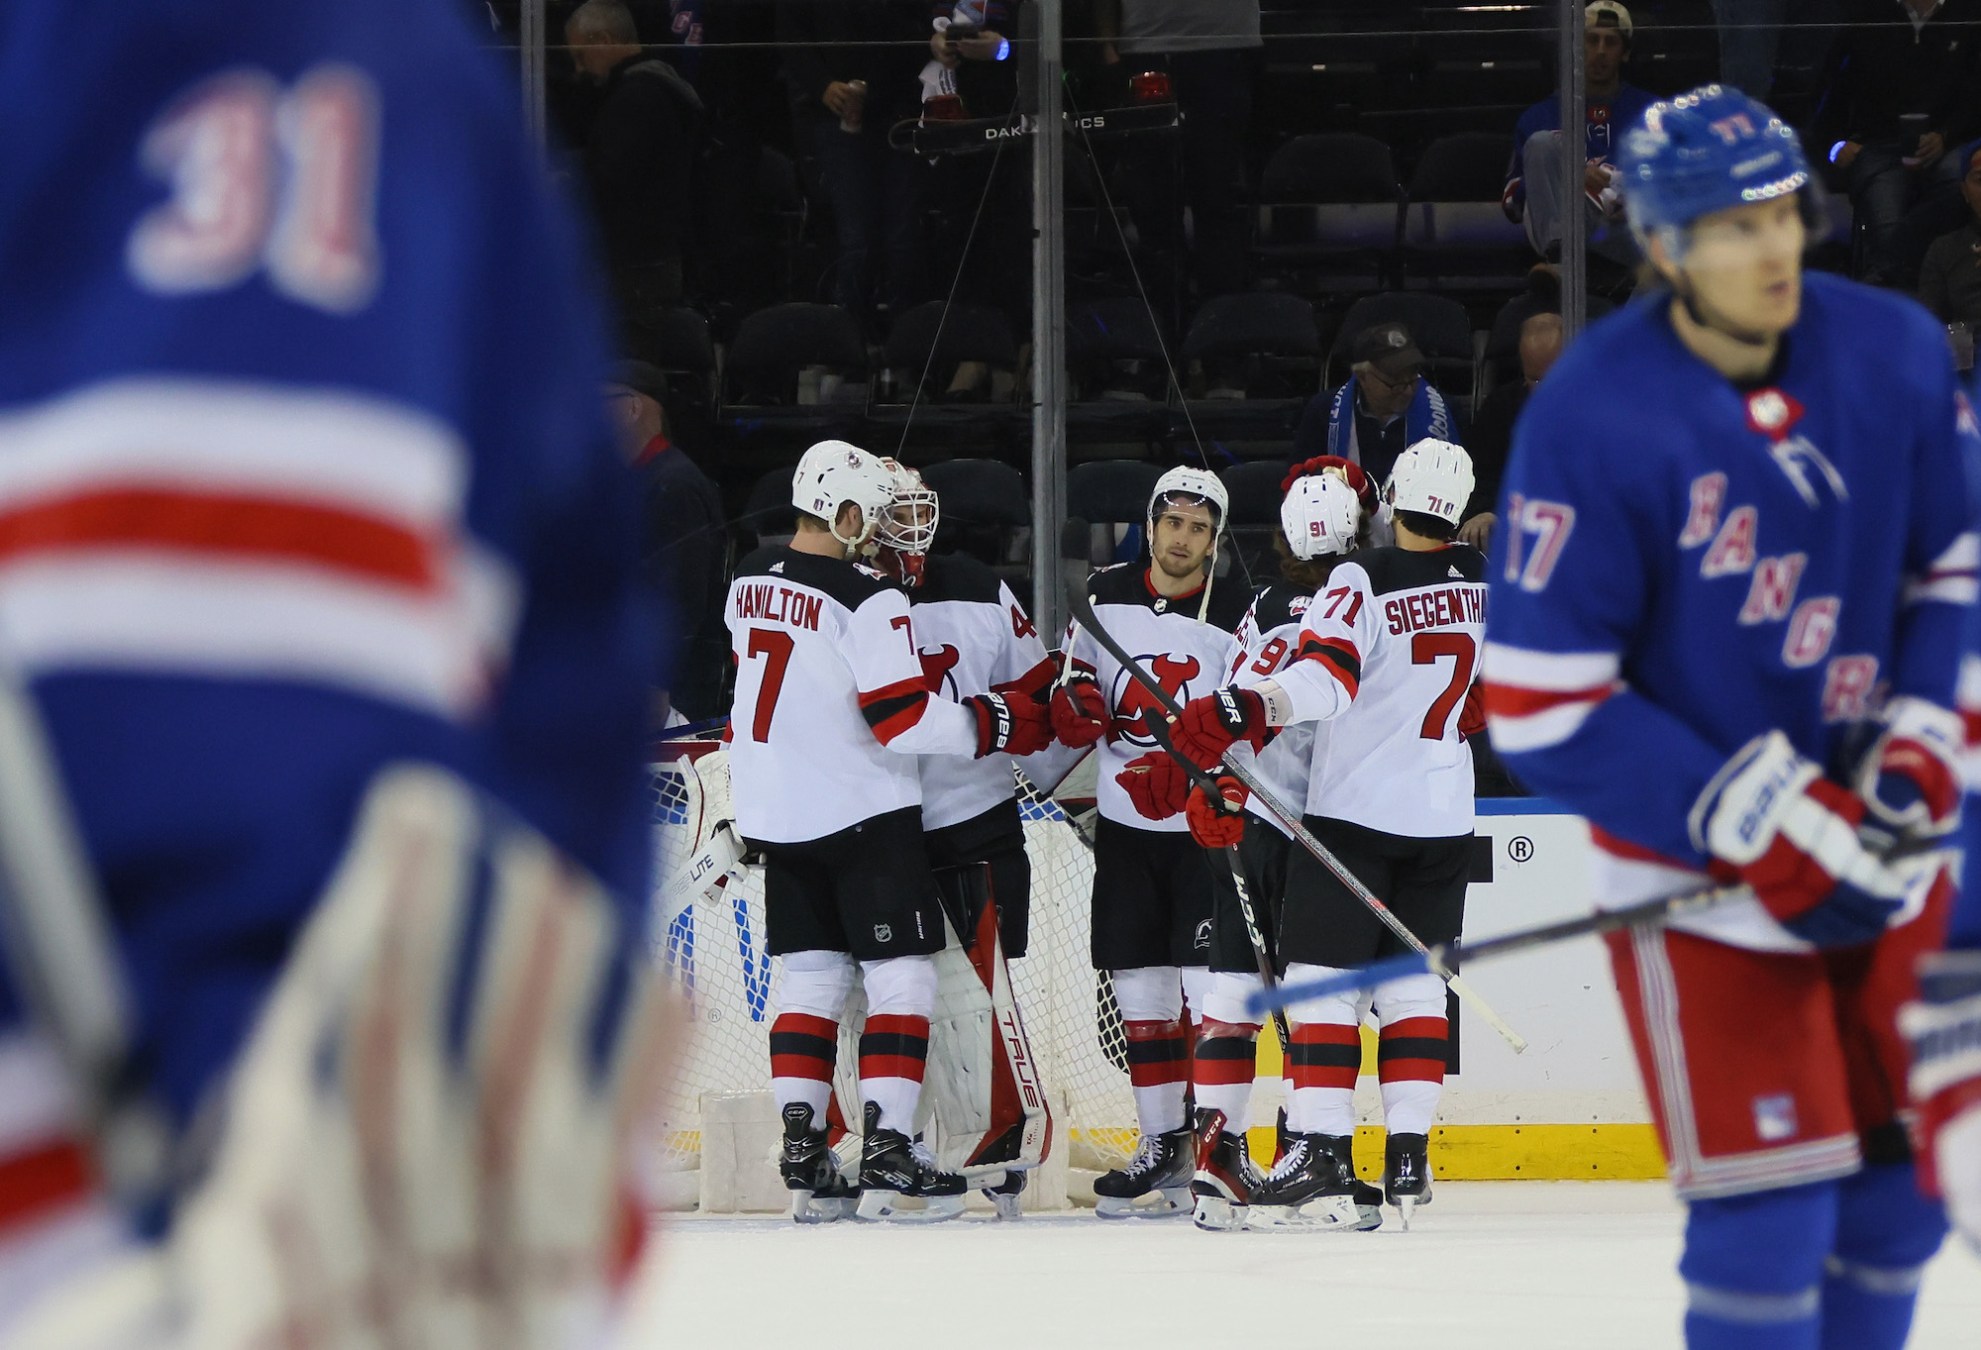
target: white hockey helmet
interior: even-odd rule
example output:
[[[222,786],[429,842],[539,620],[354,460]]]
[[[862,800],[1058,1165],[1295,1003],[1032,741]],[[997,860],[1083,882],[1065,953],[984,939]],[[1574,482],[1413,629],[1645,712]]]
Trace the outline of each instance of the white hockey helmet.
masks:
[[[934,540],[939,518],[939,500],[934,490],[928,487],[919,471],[901,464],[892,457],[881,461],[891,475],[893,490],[888,506],[881,516],[874,534],[875,543],[890,556],[893,571],[908,585],[919,584],[925,560]]]
[[[804,452],[793,475],[793,503],[796,509],[825,521],[836,539],[850,549],[862,547],[880,524],[895,490],[895,477],[879,458],[845,441],[831,440],[816,443]],[[860,507],[863,520],[861,533],[855,539],[839,535],[837,520],[843,504],[850,501]]]
[[[1195,499],[1210,508],[1213,519],[1213,553],[1221,540],[1229,510],[1229,498],[1225,486],[1216,475],[1204,470],[1180,465],[1167,471],[1158,480],[1151,495],[1147,515],[1147,531],[1149,546],[1153,548],[1155,523],[1165,503],[1173,496]]]
[[[1385,495],[1393,511],[1421,513],[1457,525],[1477,482],[1468,451],[1456,444],[1427,437],[1408,446],[1395,463]]]
[[[1338,556],[1354,549],[1362,517],[1360,497],[1339,472],[1326,471],[1296,479],[1283,500],[1281,511],[1282,529],[1293,557],[1305,561],[1324,556]]]

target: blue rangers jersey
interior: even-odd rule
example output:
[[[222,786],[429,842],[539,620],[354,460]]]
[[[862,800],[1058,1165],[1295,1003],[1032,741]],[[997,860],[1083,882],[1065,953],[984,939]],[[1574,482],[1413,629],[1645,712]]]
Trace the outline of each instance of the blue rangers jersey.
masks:
[[[1589,818],[1603,865],[1596,894],[1616,904],[1698,886],[1708,861],[1689,817],[1714,774],[1746,742],[1778,727],[1805,757],[1834,766],[1846,728],[1898,694],[1953,708],[1964,630],[1976,597],[1976,547],[1964,464],[1977,432],[1936,325],[1908,300],[1818,274],[1805,277],[1803,306],[1769,381],[1739,388],[1682,347],[1661,296],[1596,325],[1538,388],[1515,434],[1491,567],[1491,626],[1484,667],[1493,742],[1520,780]],[[1751,900],[1724,905],[1680,927],[1757,950],[1802,948]]]
[[[0,15],[0,554],[0,635],[37,700],[129,973],[145,1086],[184,1121],[229,1062],[346,842],[362,791],[387,762],[418,758],[451,767],[507,800],[634,910],[646,897],[641,750],[650,629],[637,582],[635,494],[602,415],[600,330],[580,232],[544,191],[508,75],[480,50],[458,0],[355,0],[312,6],[220,0],[13,0]]]

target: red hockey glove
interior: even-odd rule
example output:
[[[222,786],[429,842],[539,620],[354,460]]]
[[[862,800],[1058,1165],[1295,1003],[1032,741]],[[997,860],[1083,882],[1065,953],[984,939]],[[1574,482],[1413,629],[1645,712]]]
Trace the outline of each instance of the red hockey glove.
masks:
[[[1026,755],[1042,750],[1052,742],[1046,710],[1032,698],[988,693],[972,696],[961,701],[963,705],[976,713],[978,728],[978,758],[1000,751],[1014,755]]]
[[[1153,820],[1167,820],[1185,809],[1191,785],[1186,771],[1169,753],[1154,751],[1133,760],[1115,777],[1141,816]]]
[[[1816,766],[1798,754],[1781,732],[1772,732],[1743,746],[1716,776],[1693,809],[1689,822],[1694,842],[1751,886],[1762,905],[1787,929],[1819,947],[1865,944],[1919,911],[1943,862],[1929,855],[1889,862],[1867,846],[1858,829],[1866,811],[1863,801],[1821,776]]]
[[[1241,781],[1231,775],[1219,775],[1216,781],[1219,797],[1215,802],[1200,784],[1191,788],[1186,805],[1186,815],[1192,839],[1207,850],[1235,847],[1241,841],[1245,827],[1243,807],[1251,794]]]
[[[1487,723],[1482,684],[1476,680],[1469,688],[1461,707],[1458,726],[1461,741],[1467,741],[1485,731]]]
[[[1263,699],[1254,691],[1236,686],[1229,686],[1186,704],[1178,721],[1170,728],[1170,738],[1177,752],[1199,767],[1207,769],[1217,764],[1232,744],[1242,739],[1251,743],[1255,750],[1263,747],[1269,729]]]
[[[1964,731],[1958,714],[1917,698],[1901,697],[1893,699],[1879,720],[1876,736],[1846,779],[1865,803],[1871,824],[1890,833],[1918,838],[1948,833],[1957,825],[1962,788],[1958,758]]]
[[[1911,1049],[1910,1083],[1926,1146],[1922,1153],[1922,1182],[1944,1197],[1951,1221],[1981,1251],[1981,949],[1930,954],[1921,961],[1918,998],[1900,1009],[1899,1025]]]
[[[1106,703],[1092,674],[1076,670],[1053,692],[1050,705],[1051,728],[1060,743],[1077,748],[1089,747],[1106,734],[1109,721]]]
[[[1376,485],[1360,465],[1340,456],[1322,455],[1292,466],[1281,484],[1281,495],[1285,495],[1299,478],[1316,475],[1331,470],[1337,471],[1349,487],[1356,492],[1366,512],[1373,515],[1378,504]]]

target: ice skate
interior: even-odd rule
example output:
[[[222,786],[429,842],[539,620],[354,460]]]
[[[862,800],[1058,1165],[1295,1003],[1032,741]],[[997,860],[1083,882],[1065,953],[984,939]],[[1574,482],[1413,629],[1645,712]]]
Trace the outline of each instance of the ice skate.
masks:
[[[1245,1226],[1257,1231],[1356,1231],[1365,1227],[1355,1201],[1355,1180],[1338,1155],[1326,1145],[1327,1135],[1295,1133],[1289,1136],[1288,1150],[1278,1166],[1253,1189]]]
[[[811,1109],[799,1101],[783,1109],[784,1133],[778,1169],[792,1195],[791,1218],[799,1224],[828,1223],[852,1215],[859,1196],[840,1171],[839,1160],[827,1144],[826,1130],[813,1127]]]
[[[860,1219],[905,1222],[937,1222],[961,1215],[968,1184],[962,1176],[939,1170],[924,1147],[901,1132],[881,1128],[878,1123],[879,1107],[870,1101],[865,1108],[865,1129],[857,1215]]]
[[[980,1192],[993,1203],[998,1220],[1015,1220],[1022,1216],[1020,1197],[1027,1184],[1027,1172],[1014,1169],[1005,1171],[1002,1179],[994,1184],[981,1186]]]
[[[1148,1217],[1164,1218],[1189,1212],[1191,1183],[1196,1155],[1194,1131],[1187,1127],[1155,1136],[1142,1135],[1134,1154],[1125,1167],[1108,1172],[1095,1180],[1096,1212],[1102,1218]]]
[[[1358,1215],[1358,1230],[1367,1231],[1380,1227],[1382,1220],[1383,1191],[1376,1186],[1360,1179],[1356,1173],[1353,1155],[1353,1137],[1349,1135],[1320,1135],[1321,1145],[1334,1155],[1353,1186],[1353,1196]]]
[[[1226,1118],[1222,1111],[1207,1109],[1198,1112],[1196,1170],[1190,1189],[1193,1200],[1193,1221],[1198,1228],[1208,1231],[1237,1231],[1243,1228],[1252,1190],[1264,1177],[1251,1161],[1245,1136],[1225,1130]]]
[[[1388,1203],[1399,1210],[1404,1231],[1408,1231],[1413,1210],[1417,1205],[1430,1203],[1432,1197],[1431,1178],[1427,1154],[1427,1136],[1420,1134],[1392,1134],[1387,1139],[1384,1187]]]

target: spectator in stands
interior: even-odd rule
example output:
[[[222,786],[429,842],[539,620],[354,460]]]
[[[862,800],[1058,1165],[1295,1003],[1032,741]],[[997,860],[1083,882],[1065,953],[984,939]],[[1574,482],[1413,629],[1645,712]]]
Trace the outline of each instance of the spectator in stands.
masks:
[[[727,586],[727,529],[717,485],[668,437],[664,401],[667,395],[666,375],[649,363],[626,360],[615,369],[604,393],[624,450],[641,483],[645,532],[644,571],[647,583],[669,608],[682,638],[670,687],[672,705],[692,719],[713,716],[722,711],[721,686],[729,646],[720,614]],[[665,674],[656,670],[657,685]]]
[[[1772,87],[1785,14],[1791,0],[1712,0],[1720,39],[1720,82],[1740,88],[1757,99],[1766,100]]]
[[[633,16],[622,0],[586,0],[565,23],[565,37],[580,77],[604,89],[584,146],[583,168],[622,317],[634,322],[651,309],[679,303],[683,289],[683,248],[690,231],[691,180],[702,102],[692,87],[666,62],[642,49]]]
[[[1959,224],[1966,212],[1955,187],[1963,171],[1949,151],[1981,132],[1981,27],[1981,0],[1849,0],[1825,77],[1822,99],[1806,140],[1812,149],[1823,149],[1852,200],[1864,239],[1863,279],[1878,284],[1910,287],[1929,241]]]
[[[1168,265],[1143,273],[1173,324],[1182,321],[1181,280],[1200,300],[1246,288],[1247,215],[1246,134],[1251,120],[1254,83],[1262,44],[1259,0],[1096,0],[1094,15],[1104,63],[1128,76],[1151,69],[1167,70],[1183,120],[1176,137],[1139,137],[1122,144],[1124,196],[1144,248],[1160,253]],[[1183,211],[1188,206],[1191,222],[1188,268],[1179,269],[1184,249]]]
[[[1971,142],[1959,152],[1958,162],[1965,167],[1960,190],[1971,217],[1962,227],[1940,237],[1928,248],[1922,267],[1918,299],[1949,327],[1958,366],[1965,371],[1974,365],[1974,330],[1981,325],[1981,141]]]
[[[920,116],[920,70],[927,61],[935,7],[926,0],[778,0],[776,29],[799,148],[816,162],[819,181],[834,218],[839,252],[830,272],[831,301],[866,316],[881,305],[897,313],[929,296],[923,215],[926,193],[926,165],[916,156],[891,150],[887,136],[892,125]]]
[[[1518,352],[1522,378],[1507,382],[1491,392],[1480,409],[1466,445],[1471,454],[1476,478],[1475,490],[1466,507],[1459,537],[1478,548],[1487,549],[1497,518],[1495,512],[1515,422],[1532,392],[1563,352],[1564,327],[1560,311],[1560,287],[1558,277],[1540,268],[1530,276],[1528,294],[1534,301],[1532,310],[1520,324]]]
[[[1425,359],[1405,324],[1385,321],[1369,328],[1352,340],[1350,378],[1336,390],[1315,396],[1304,410],[1296,432],[1292,458],[1297,463],[1322,454],[1338,455],[1360,465],[1377,485],[1385,484],[1397,458],[1408,445],[1426,437],[1460,442],[1459,422],[1443,397],[1423,376]]]
[[[1589,223],[1588,249],[1625,267],[1635,266],[1639,255],[1624,219],[1615,158],[1623,135],[1655,100],[1655,96],[1622,80],[1635,34],[1630,12],[1615,0],[1598,0],[1586,7],[1585,70],[1587,109],[1584,169],[1580,197]],[[1562,181],[1559,98],[1556,94],[1526,109],[1516,125],[1514,150],[1501,202],[1509,220],[1524,224],[1532,247],[1545,259],[1558,259],[1564,217],[1576,198],[1575,187]]]

